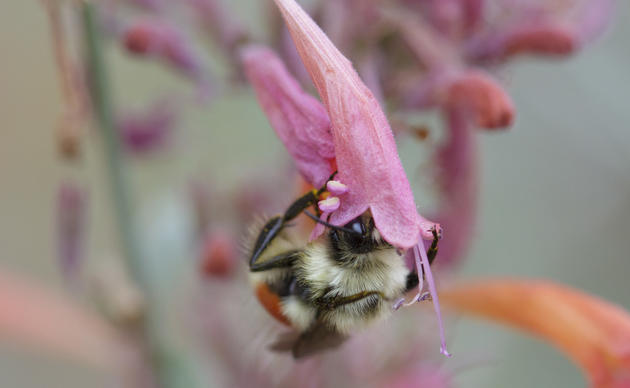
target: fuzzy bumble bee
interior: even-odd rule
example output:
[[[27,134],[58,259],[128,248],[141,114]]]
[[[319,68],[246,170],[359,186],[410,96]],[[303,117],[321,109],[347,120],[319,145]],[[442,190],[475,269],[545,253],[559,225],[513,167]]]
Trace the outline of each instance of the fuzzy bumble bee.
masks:
[[[409,270],[400,251],[382,238],[375,225],[369,210],[342,227],[331,225],[306,210],[315,204],[326,190],[324,185],[321,189],[310,191],[291,204],[284,214],[271,217],[253,232],[254,239],[250,247],[250,279],[260,303],[273,317],[294,329],[294,334],[280,339],[272,348],[279,351],[291,351],[295,358],[301,358],[338,346],[353,332],[389,315],[394,301],[419,284],[417,273]],[[316,240],[308,243],[293,235],[287,224],[303,213],[328,227],[325,233]],[[438,232],[433,231],[434,239],[427,253],[430,263],[434,260],[437,253]]]

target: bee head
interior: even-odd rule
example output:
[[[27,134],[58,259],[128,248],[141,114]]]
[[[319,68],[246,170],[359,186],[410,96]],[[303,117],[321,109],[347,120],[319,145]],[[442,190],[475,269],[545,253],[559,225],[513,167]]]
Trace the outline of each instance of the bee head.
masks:
[[[364,254],[373,251],[383,244],[380,238],[380,235],[375,227],[373,219],[369,213],[365,213],[346,224],[341,228],[331,228],[330,233],[331,242],[339,249],[346,251],[352,254]]]

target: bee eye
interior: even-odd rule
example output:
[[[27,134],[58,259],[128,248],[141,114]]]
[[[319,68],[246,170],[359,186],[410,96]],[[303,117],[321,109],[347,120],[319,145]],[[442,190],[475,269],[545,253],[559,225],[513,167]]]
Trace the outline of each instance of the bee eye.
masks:
[[[366,227],[364,223],[362,222],[361,218],[357,218],[352,221],[344,226],[346,228],[351,230],[360,235],[365,235],[366,233]]]

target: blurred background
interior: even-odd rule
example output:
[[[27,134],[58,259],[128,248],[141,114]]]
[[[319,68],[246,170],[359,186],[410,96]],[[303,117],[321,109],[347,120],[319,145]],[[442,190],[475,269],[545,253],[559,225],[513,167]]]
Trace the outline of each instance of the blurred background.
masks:
[[[611,26],[600,38],[576,55],[564,60],[517,60],[502,76],[517,109],[516,122],[509,131],[479,135],[481,183],[479,222],[470,254],[462,261],[459,277],[508,276],[551,279],[579,288],[630,310],[630,115],[628,92],[630,85],[629,2],[619,1]],[[64,163],[57,151],[54,128],[62,109],[60,88],[51,47],[50,30],[44,7],[37,1],[4,1],[0,3],[0,121],[0,269],[87,304],[90,296],[64,284],[56,254],[56,199],[61,182],[74,179],[87,189],[89,201],[85,262],[82,271],[88,280],[100,271],[100,265],[115,256],[119,243],[100,139],[90,129],[78,162]],[[165,300],[165,327],[171,328],[176,342],[195,342],[182,333],[185,305],[198,279],[195,248],[190,244],[196,226],[186,190],[192,179],[207,182],[220,190],[250,177],[253,171],[275,169],[279,174],[288,165],[288,157],[248,88],[239,88],[208,104],[183,109],[177,135],[167,149],[130,160],[128,167],[142,244],[151,262],[151,281],[161,286],[155,292]],[[480,353],[478,359],[455,373],[457,387],[585,387],[580,371],[561,354],[543,342],[499,326],[464,318],[448,324],[449,348],[454,355]],[[107,373],[6,341],[0,342],[0,386],[5,387],[106,387],[112,384]],[[147,99],[175,90],[190,92],[190,84],[156,64],[128,59],[119,47],[109,44],[106,51],[116,103],[132,108],[146,106]],[[400,147],[407,172],[413,171],[427,145],[406,143]],[[260,3],[240,0],[235,4],[243,20],[255,27]],[[207,64],[221,74],[225,65],[209,59]]]

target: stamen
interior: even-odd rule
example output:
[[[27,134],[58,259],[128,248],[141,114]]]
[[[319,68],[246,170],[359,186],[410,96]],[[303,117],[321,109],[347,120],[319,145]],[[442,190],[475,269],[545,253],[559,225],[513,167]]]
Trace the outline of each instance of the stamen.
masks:
[[[324,213],[331,213],[335,211],[339,208],[340,204],[340,201],[338,197],[337,197],[332,196],[318,202],[318,206],[320,210]],[[322,219],[326,219],[323,216]]]
[[[397,310],[401,308],[399,307],[402,307],[405,301],[405,298],[400,298],[393,304],[392,309],[396,311]]]
[[[326,186],[327,190],[331,195],[338,196],[343,194],[347,192],[348,191],[348,187],[344,184],[339,181],[333,180],[331,180],[327,182]]]
[[[432,299],[438,322],[440,339],[441,343],[440,352],[447,357],[453,356],[447,350],[444,330],[439,303],[438,296],[432,274],[426,253],[423,248],[421,250],[417,244],[414,248],[414,256],[417,264],[422,258],[422,266],[426,275],[430,295]]]
[[[418,292],[409,302],[405,302],[405,298],[402,298],[393,305],[393,309],[397,310],[401,307],[408,307],[418,302],[425,300],[428,293],[427,292],[423,293],[424,283],[424,275],[422,265],[419,256],[415,254],[415,250],[414,253],[416,269],[419,281],[418,286]]]

